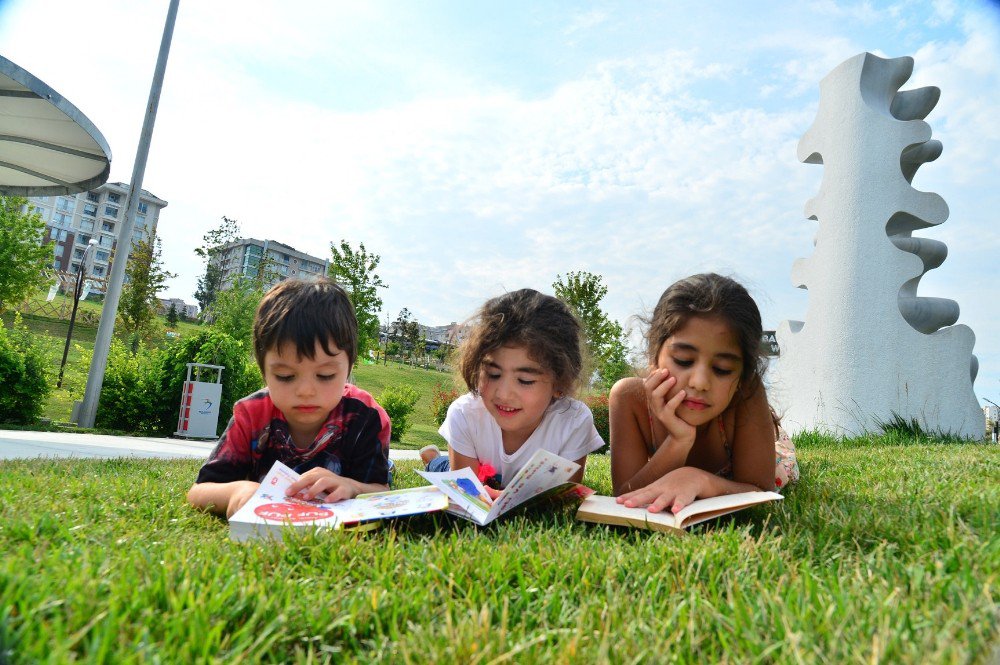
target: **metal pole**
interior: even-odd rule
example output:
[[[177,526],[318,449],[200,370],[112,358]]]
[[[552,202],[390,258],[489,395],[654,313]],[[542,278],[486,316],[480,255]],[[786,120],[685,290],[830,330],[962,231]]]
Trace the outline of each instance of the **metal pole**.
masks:
[[[91,239],[84,253],[78,270],[76,282],[74,289],[74,295],[73,306],[61,363],[57,384],[57,388],[61,388],[63,383],[65,363],[67,362],[68,352],[75,323],[79,302],[82,292],[86,273],[90,270],[97,242],[95,239]]]
[[[78,424],[82,427],[90,428],[94,426],[115,321],[131,245],[135,218],[142,189],[142,183],[166,67],[179,0],[170,0],[168,11],[147,105],[146,113],[137,150],[130,187],[126,217],[120,232],[96,339],[93,357],[89,371],[85,394],[80,410]]]

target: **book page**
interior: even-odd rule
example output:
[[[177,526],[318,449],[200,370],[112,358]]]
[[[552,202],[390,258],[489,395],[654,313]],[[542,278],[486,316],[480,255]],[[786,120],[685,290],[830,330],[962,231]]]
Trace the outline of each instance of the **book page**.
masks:
[[[567,481],[581,466],[546,450],[538,450],[531,458],[525,466],[520,469],[493,504],[486,518],[488,522],[542,493]]]
[[[263,479],[256,493],[229,520],[232,529],[233,525],[250,524],[284,524],[301,525],[306,524],[336,528],[340,528],[341,520],[331,508],[334,504],[325,504],[319,500],[307,501],[286,496],[286,489],[301,476],[280,462],[275,462],[271,469]]]
[[[660,531],[680,531],[679,523],[671,512],[650,513],[645,507],[638,507],[630,508],[618,503],[615,497],[598,495],[593,495],[586,498],[580,506],[577,512],[577,519],[590,522],[650,529]]]
[[[343,523],[361,522],[370,520],[391,518],[446,509],[450,500],[441,490],[433,485],[413,488],[394,490],[359,495],[355,498],[332,504],[326,503],[320,504],[334,512]]]
[[[686,528],[719,516],[731,513],[756,504],[783,499],[782,495],[775,492],[754,491],[720,496],[696,500],[676,514],[679,525]]]
[[[456,513],[463,517],[467,517],[481,526],[485,525],[493,502],[473,470],[467,466],[459,470],[443,472],[430,472],[417,470],[418,474],[430,482],[443,493],[459,508],[466,514]],[[455,512],[449,508],[449,512]]]

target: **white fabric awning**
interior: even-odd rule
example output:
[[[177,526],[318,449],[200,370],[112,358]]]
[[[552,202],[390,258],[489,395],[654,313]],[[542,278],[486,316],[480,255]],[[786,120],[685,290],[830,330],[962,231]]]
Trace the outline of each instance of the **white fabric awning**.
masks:
[[[39,79],[0,55],[0,194],[34,196],[69,194],[92,189],[106,182],[110,173],[111,152],[105,139],[89,119],[72,104]]]

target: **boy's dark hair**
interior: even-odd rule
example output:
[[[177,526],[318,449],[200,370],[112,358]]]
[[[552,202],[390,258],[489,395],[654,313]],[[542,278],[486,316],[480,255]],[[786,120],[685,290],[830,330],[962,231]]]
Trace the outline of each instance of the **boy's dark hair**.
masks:
[[[654,365],[663,343],[680,329],[694,316],[719,317],[729,326],[736,336],[743,356],[740,384],[745,387],[758,383],[753,378],[761,379],[766,366],[766,360],[761,353],[762,324],[759,310],[755,302],[744,287],[733,279],[713,273],[703,273],[694,275],[678,281],[666,289],[658,301],[648,325],[646,336],[649,362]]]
[[[352,368],[357,357],[357,321],[352,303],[343,288],[329,278],[318,278],[314,280],[287,279],[278,283],[265,294],[256,311],[253,327],[254,354],[260,369],[264,372],[264,357],[269,350],[276,349],[287,342],[293,343],[299,356],[314,359],[316,341],[320,343],[325,352],[332,355],[330,342],[346,354]]]
[[[488,300],[474,318],[470,332],[462,342],[457,352],[457,370],[473,394],[478,394],[482,367],[487,355],[503,346],[519,346],[525,348],[529,357],[551,373],[555,390],[572,395],[583,368],[581,325],[567,305],[553,296],[545,295],[531,289],[522,289]]]

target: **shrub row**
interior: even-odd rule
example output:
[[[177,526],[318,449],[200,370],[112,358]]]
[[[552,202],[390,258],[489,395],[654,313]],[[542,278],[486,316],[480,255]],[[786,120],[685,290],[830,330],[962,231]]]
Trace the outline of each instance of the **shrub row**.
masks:
[[[110,350],[95,423],[97,427],[133,432],[168,435],[176,431],[180,399],[188,363],[200,363],[224,366],[218,432],[222,430],[230,418],[234,402],[263,386],[258,367],[243,344],[226,334],[207,328],[190,337],[173,341],[158,350],[142,350],[134,356],[122,342],[115,340]]]
[[[6,328],[0,320],[0,395],[0,423],[28,424],[37,420],[41,415],[45,400],[51,390],[48,380],[46,367],[47,361],[44,350],[35,344],[29,331],[21,324],[20,317],[16,316],[10,328]]]

